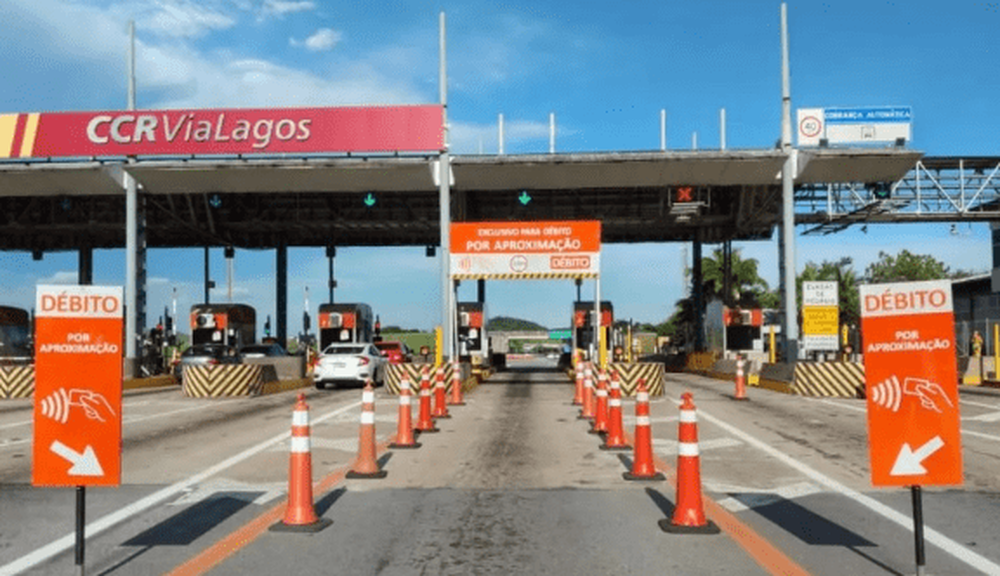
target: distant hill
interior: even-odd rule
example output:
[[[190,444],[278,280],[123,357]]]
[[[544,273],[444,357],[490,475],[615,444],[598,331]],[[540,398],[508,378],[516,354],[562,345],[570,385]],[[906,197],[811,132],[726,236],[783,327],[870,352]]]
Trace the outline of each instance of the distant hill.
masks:
[[[515,318],[501,316],[492,318],[488,320],[486,328],[489,331],[547,331],[547,328],[531,321]]]

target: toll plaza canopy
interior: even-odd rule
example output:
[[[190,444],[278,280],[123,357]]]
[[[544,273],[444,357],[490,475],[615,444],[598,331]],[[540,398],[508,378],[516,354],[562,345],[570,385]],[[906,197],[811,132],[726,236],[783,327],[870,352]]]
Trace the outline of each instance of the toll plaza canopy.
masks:
[[[52,251],[126,246],[126,207],[123,177],[126,172],[137,180],[144,214],[145,242],[148,247],[232,246],[236,247],[319,246],[438,245],[440,241],[437,153],[384,153],[317,155],[148,156],[51,160],[29,159],[0,161],[0,250]],[[770,237],[773,227],[780,222],[782,151],[766,149],[588,153],[451,157],[451,213],[453,221],[600,220],[602,242],[691,241],[716,242]],[[903,177],[923,154],[900,148],[799,150],[796,184],[896,182]]]

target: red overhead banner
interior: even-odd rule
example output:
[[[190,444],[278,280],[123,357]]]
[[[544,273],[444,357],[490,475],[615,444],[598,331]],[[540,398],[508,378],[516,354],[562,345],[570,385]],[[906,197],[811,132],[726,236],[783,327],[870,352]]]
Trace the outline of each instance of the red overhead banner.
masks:
[[[160,155],[387,152],[429,152],[442,150],[442,107],[438,105],[317,108],[228,109],[0,114],[0,158],[79,157]]]

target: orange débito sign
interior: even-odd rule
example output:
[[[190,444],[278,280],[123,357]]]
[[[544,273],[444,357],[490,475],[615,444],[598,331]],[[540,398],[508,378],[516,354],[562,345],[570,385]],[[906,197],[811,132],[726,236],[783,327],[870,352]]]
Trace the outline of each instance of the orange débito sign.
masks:
[[[960,485],[963,481],[959,405],[951,286],[948,280],[871,285],[860,286],[866,380],[871,477],[873,486]]]
[[[524,221],[520,222],[474,222],[452,223],[450,231],[451,274],[458,277],[500,277],[505,278],[558,276],[598,276],[600,268],[601,221]]]
[[[119,485],[121,473],[121,436],[123,303],[121,287],[74,286],[37,286],[35,343],[36,361],[32,482],[33,486],[54,486]]]

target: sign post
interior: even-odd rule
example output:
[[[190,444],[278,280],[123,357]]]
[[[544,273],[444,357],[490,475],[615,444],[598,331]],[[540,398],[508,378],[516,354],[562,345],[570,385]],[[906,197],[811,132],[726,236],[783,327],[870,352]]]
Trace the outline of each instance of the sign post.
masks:
[[[872,483],[875,487],[894,486],[910,486],[912,495],[917,572],[923,575],[924,553],[921,487],[927,485],[961,485],[963,480],[952,296],[949,281],[936,281],[865,285],[860,287],[865,360],[870,463]]]
[[[32,485],[76,487],[76,539],[75,562],[82,574],[84,559],[85,490],[87,485],[120,486],[121,440],[123,301],[121,287],[68,286],[38,286],[36,296],[36,379],[34,414]]]

